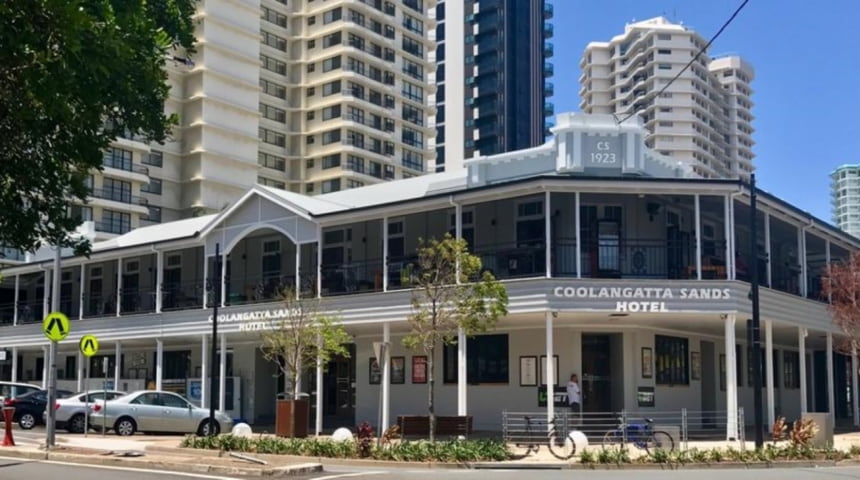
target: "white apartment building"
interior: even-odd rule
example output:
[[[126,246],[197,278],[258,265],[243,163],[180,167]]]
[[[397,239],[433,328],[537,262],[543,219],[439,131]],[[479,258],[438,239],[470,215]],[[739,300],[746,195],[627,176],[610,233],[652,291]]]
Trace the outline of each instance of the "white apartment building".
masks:
[[[138,138],[119,138],[105,154],[104,171],[93,174],[93,194],[87,205],[73,207],[73,213],[94,222],[96,239],[103,240],[140,226],[216,212],[233,203],[256,183],[305,194],[325,193],[423,174],[434,152],[428,142],[436,133],[427,122],[433,111],[428,98],[436,92],[427,78],[436,68],[430,57],[436,46],[429,33],[435,26],[435,0],[264,0],[260,1],[202,0],[197,13],[196,52],[185,62],[180,54],[167,65],[171,91],[164,110],[178,114],[181,122],[165,145],[150,145]]]
[[[860,237],[860,164],[841,165],[831,173],[831,199],[833,222],[842,230],[856,237]]]
[[[664,16],[650,19],[626,25],[624,33],[614,37],[608,42],[592,42],[588,44],[580,62],[580,107],[584,113],[611,113],[621,119],[633,112],[641,116],[649,133],[645,142],[649,147],[682,163],[691,165],[695,172],[706,178],[748,178],[754,167],[751,87],[754,71],[751,65],[738,56],[714,58],[702,55],[676,80],[664,92],[660,92],[708,42],[689,27],[669,22]]]

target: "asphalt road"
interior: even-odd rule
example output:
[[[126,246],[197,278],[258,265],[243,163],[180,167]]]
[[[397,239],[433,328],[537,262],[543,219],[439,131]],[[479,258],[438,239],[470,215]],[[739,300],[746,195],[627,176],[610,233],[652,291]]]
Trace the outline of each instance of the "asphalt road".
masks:
[[[825,468],[805,469],[697,470],[662,471],[658,470],[593,471],[589,470],[450,470],[426,469],[415,470],[399,469],[362,469],[346,467],[326,467],[325,472],[299,478],[306,480],[392,480],[396,479],[419,480],[435,480],[439,477],[449,480],[517,480],[525,478],[532,480],[568,480],[580,478],[599,480],[688,480],[692,478],[699,480],[725,480],[728,476],[735,480],[839,480],[860,479],[860,467]]]
[[[440,476],[447,480],[516,480],[524,478],[531,480],[568,480],[572,478],[585,478],[603,480],[687,480],[692,477],[698,480],[724,480],[728,475],[734,480],[837,480],[860,479],[860,467],[820,468],[803,469],[697,470],[664,471],[658,470],[591,471],[573,470],[450,470],[428,469],[390,469],[329,466],[323,472],[305,476],[291,478],[305,480],[386,480],[392,479],[421,480],[437,480]],[[190,478],[220,480],[227,480],[231,477],[106,467],[81,466],[60,462],[46,462],[0,457],[0,480],[99,480],[103,479],[118,480],[185,480]]]
[[[0,480],[102,480],[106,479],[113,480],[187,480],[191,478],[221,480],[229,477],[207,476],[203,475],[162,472],[150,470],[142,470],[122,469],[111,467],[98,467],[74,465],[62,462],[46,462],[4,457],[0,456]]]

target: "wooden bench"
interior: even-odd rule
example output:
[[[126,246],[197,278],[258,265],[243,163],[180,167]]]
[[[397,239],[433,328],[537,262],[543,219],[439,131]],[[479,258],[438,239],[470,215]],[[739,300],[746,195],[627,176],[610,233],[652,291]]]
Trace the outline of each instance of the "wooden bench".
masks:
[[[468,435],[472,433],[472,416],[436,416],[436,426],[435,433],[438,435]],[[400,415],[397,422],[400,430],[400,434],[404,437],[409,436],[429,436],[429,416],[409,415]]]

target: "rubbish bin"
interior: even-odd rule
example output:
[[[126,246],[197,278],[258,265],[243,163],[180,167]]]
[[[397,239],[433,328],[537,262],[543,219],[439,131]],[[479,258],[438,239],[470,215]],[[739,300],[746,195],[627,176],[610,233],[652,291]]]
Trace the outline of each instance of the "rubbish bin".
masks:
[[[819,429],[811,441],[811,446],[821,448],[833,445],[834,439],[834,422],[832,414],[828,413],[807,412],[802,415],[802,420],[811,419]]]
[[[290,394],[284,393],[277,394],[276,409],[276,417],[275,434],[282,437],[301,438],[307,437],[308,433],[309,419],[309,402],[306,395],[297,399],[293,399]]]

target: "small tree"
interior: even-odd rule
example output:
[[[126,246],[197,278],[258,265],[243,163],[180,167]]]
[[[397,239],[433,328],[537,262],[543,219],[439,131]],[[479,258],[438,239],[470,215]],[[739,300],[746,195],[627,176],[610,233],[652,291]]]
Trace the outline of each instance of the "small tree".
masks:
[[[265,359],[275,362],[291,383],[293,399],[298,398],[299,379],[305,368],[315,363],[319,357],[324,365],[335,355],[348,356],[349,352],[345,346],[351,339],[336,317],[323,314],[320,310],[320,305],[318,299],[297,298],[295,291],[291,289],[285,289],[282,294],[284,315],[271,321],[268,329],[263,330],[260,349]]]
[[[831,315],[834,323],[845,333],[847,339],[837,347],[846,353],[851,353],[852,349],[860,349],[860,252],[853,252],[846,263],[832,263],[826,267],[822,280],[822,294],[825,298],[829,297],[830,301],[827,308]]]
[[[466,241],[447,234],[442,240],[420,240],[417,263],[407,270],[407,283],[414,287],[412,299],[412,312],[408,319],[412,330],[403,340],[404,346],[415,351],[420,351],[427,355],[428,410],[431,442],[435,440],[434,369],[435,354],[438,343],[453,344],[460,328],[468,335],[484,332],[494,327],[499,317],[507,314],[508,297],[505,287],[489,272],[483,272],[480,258],[469,253]]]

